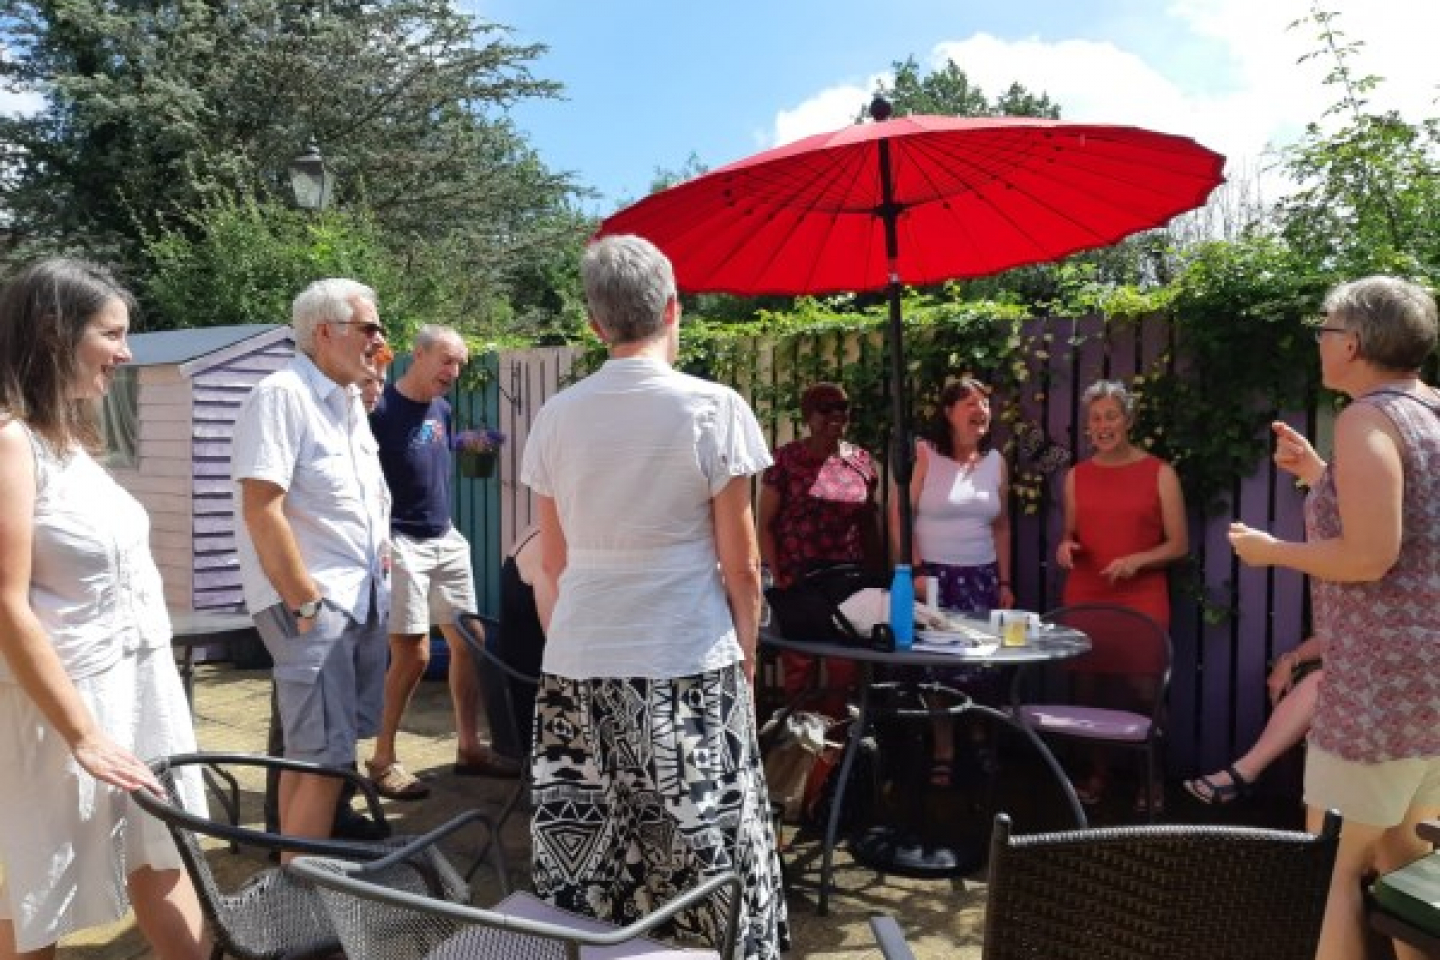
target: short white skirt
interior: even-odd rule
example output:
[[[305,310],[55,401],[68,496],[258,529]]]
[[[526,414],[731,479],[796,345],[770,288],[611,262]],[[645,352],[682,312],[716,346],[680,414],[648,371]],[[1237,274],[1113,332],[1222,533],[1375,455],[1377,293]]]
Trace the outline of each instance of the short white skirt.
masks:
[[[179,856],[166,828],[131,802],[125,792],[95,780],[77,765],[64,741],[17,684],[0,684],[0,897],[0,919],[12,919],[20,952],[42,948],[73,932],[118,920],[127,911],[126,874],[145,866],[161,870],[182,868]],[[144,759],[196,750],[192,718],[169,646],[127,653],[113,668],[74,683],[102,730]],[[204,815],[206,806],[198,768],[189,768],[177,782],[177,791],[185,808]]]

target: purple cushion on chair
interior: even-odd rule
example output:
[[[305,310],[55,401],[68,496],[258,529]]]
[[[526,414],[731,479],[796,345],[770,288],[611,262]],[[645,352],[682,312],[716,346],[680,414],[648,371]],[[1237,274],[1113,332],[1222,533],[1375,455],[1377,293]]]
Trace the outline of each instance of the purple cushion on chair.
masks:
[[[1019,711],[1022,720],[1040,732],[1048,732],[1084,738],[1138,742],[1144,742],[1148,737],[1151,725],[1149,718],[1129,711],[1066,705],[1025,705]]]

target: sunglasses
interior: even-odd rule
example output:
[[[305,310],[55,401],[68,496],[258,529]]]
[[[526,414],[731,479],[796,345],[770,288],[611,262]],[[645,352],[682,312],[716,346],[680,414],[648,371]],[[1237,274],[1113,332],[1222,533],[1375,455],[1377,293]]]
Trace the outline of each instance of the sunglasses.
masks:
[[[1322,342],[1323,336],[1327,333],[1347,333],[1351,332],[1346,327],[1323,325],[1325,326],[1318,326],[1313,328],[1313,334],[1317,343]]]
[[[846,413],[850,411],[851,405],[848,400],[832,400],[815,403],[813,407],[815,412],[827,415]]]
[[[383,338],[385,334],[384,328],[381,324],[373,322],[355,321],[326,321],[332,325],[351,326],[358,326],[362,335],[368,339],[379,337]]]

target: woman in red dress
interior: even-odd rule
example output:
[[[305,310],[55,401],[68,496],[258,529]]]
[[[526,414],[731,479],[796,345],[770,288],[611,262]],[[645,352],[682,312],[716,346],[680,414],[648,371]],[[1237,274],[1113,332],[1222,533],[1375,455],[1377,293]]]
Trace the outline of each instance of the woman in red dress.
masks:
[[[763,474],[759,503],[759,533],[762,562],[772,571],[776,587],[792,586],[803,574],[816,567],[846,562],[876,565],[880,562],[880,535],[875,494],[878,483],[878,471],[868,451],[843,439],[850,420],[850,402],[842,386],[824,382],[812,385],[801,397],[801,413],[810,435],[776,449],[773,464]],[[818,709],[835,716],[844,716],[844,692],[854,685],[857,673],[853,660],[826,660],[825,686],[837,693],[820,704]],[[802,688],[814,658],[786,652],[781,656],[786,694],[793,695]]]
[[[1068,571],[1062,599],[1065,605],[1100,603],[1120,605],[1144,613],[1168,629],[1170,618],[1168,581],[1165,568],[1189,551],[1183,491],[1172,466],[1131,443],[1133,400],[1122,383],[1101,380],[1089,387],[1081,398],[1086,414],[1086,434],[1094,454],[1068,471],[1064,488],[1064,533],[1055,553],[1059,566]],[[1083,802],[1098,803],[1108,779],[1108,770],[1097,761],[1087,782],[1076,788]],[[1142,699],[1148,691],[1130,691]],[[1137,806],[1147,803],[1142,795]]]

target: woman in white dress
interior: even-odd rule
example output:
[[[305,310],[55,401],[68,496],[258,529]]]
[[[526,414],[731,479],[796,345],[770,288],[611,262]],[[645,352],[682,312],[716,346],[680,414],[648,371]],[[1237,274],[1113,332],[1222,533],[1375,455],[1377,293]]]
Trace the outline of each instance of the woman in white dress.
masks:
[[[73,931],[118,920],[132,904],[139,926],[160,959],[204,956],[202,913],[169,834],[128,799],[134,789],[162,789],[142,759],[196,748],[189,710],[170,650],[170,628],[159,574],[149,551],[148,515],[89,455],[99,446],[96,405],[130,355],[126,343],[132,297],[104,271],[84,262],[52,258],[28,267],[0,293],[0,770],[0,957],[53,957],[57,940]],[[205,802],[194,777],[177,784],[186,807],[203,813]]]

